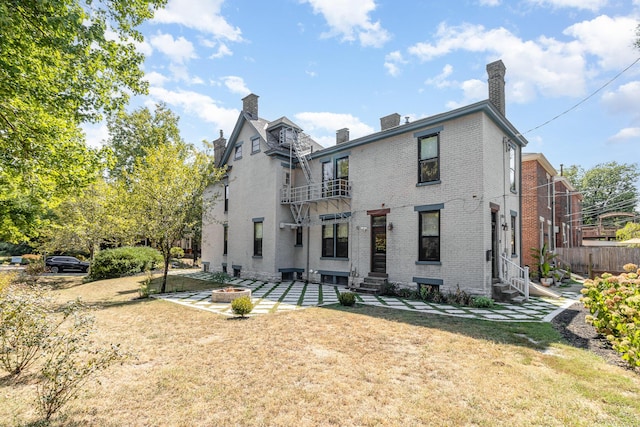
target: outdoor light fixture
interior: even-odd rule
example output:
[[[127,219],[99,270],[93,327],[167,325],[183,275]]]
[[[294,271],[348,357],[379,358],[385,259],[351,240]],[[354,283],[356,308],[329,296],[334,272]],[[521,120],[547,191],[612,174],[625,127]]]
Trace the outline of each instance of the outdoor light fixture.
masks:
[[[393,223],[390,222],[388,225],[388,227],[387,227],[389,231],[393,230]]]

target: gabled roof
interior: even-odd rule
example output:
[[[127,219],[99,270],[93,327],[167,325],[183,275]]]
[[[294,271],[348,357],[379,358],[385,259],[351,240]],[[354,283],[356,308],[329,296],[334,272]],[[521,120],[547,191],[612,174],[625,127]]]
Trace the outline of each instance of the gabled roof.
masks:
[[[291,127],[300,132],[303,130],[300,128],[294,123],[285,116],[282,116],[274,121],[270,122],[266,130],[270,131],[277,128],[281,126]]]
[[[270,137],[268,132],[282,126],[290,127],[300,132],[303,130],[300,127],[284,116],[274,121],[269,121],[263,118],[255,118],[245,112],[241,112],[230,136],[221,160],[220,166],[225,165],[231,156],[241,131],[246,123],[250,124],[255,130],[257,134],[268,148],[264,153],[268,155],[276,155],[280,154],[288,156],[288,150],[283,150],[279,145],[278,141]]]
[[[522,162],[537,161],[546,171],[549,175],[553,177],[558,175],[556,170],[550,163],[542,153],[522,153]]]

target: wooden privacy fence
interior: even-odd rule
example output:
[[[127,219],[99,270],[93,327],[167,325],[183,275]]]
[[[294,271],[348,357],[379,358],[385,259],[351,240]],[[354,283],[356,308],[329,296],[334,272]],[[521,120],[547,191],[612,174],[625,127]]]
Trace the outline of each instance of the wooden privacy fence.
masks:
[[[589,263],[593,274],[600,274],[604,272],[609,272],[614,274],[624,272],[623,267],[625,264],[632,263],[640,265],[640,248],[618,247],[580,247],[576,248],[556,248],[556,252],[562,261],[570,264],[573,272],[577,273],[586,274],[590,274]]]

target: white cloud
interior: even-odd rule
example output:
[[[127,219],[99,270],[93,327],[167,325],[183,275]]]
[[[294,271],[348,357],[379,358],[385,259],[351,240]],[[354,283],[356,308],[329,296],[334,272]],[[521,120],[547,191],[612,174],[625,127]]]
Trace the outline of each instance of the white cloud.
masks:
[[[388,74],[396,78],[400,73],[401,71],[399,66],[408,63],[403,57],[400,51],[393,51],[385,56],[385,61],[384,66],[387,70]]]
[[[573,8],[594,11],[594,12],[607,5],[608,0],[529,0],[530,3],[540,6],[545,6],[555,8]]]
[[[218,59],[227,56],[232,56],[233,52],[229,49],[227,45],[223,43],[218,44],[218,48],[217,52],[208,57],[211,59]]]
[[[95,124],[83,123],[81,127],[85,135],[85,139],[89,147],[96,148],[101,148],[108,139],[110,135],[106,123],[99,123]]]
[[[601,15],[592,20],[577,23],[564,30],[564,34],[575,38],[580,45],[585,54],[595,55],[601,68],[607,70],[620,69],[628,65],[632,59],[637,57],[638,53],[634,51],[633,42],[636,37],[637,20],[630,17],[617,17],[613,18],[605,15]]]
[[[195,29],[204,33],[212,34],[216,38],[237,42],[242,41],[241,30],[237,27],[230,25],[220,13],[224,0],[169,0],[168,4],[162,9],[156,11],[152,22],[160,23],[179,24]]]
[[[215,100],[208,96],[197,92],[180,90],[176,91],[171,91],[164,88],[156,87],[151,87],[149,91],[150,95],[157,100],[165,102],[169,105],[181,108],[187,113],[196,115],[206,122],[214,124],[213,129],[225,129],[230,133],[234,126],[239,115],[238,109],[229,109],[219,106]]]
[[[233,93],[239,94],[243,96],[250,94],[251,92],[247,87],[242,77],[236,76],[226,76],[221,79],[226,87]]]
[[[467,80],[458,85],[463,93],[463,100],[459,101],[450,101],[445,105],[451,109],[458,108],[483,99],[487,99],[487,86],[485,82],[477,79],[470,79],[472,80]]]
[[[634,81],[622,85],[613,91],[607,91],[602,97],[602,103],[610,114],[629,113],[638,118],[640,118],[640,112],[638,109],[638,101],[640,98],[640,81]]]
[[[204,82],[200,77],[194,76],[189,75],[189,70],[184,64],[179,64],[171,63],[168,67],[172,74],[174,80],[178,81],[182,81],[190,85],[197,84],[203,84]]]
[[[581,96],[586,92],[584,47],[578,42],[563,43],[543,36],[534,41],[520,39],[504,28],[486,30],[482,25],[465,24],[451,27],[443,23],[439,25],[434,42],[422,42],[409,47],[408,52],[423,61],[446,55],[457,50],[463,50],[488,54],[487,63],[501,57],[507,68],[507,90],[513,102],[526,102],[532,100],[538,92],[548,97],[571,96]]]
[[[640,127],[635,127],[633,128],[624,128],[620,130],[617,134],[609,138],[609,142],[625,142],[629,140],[635,140],[640,141]]]
[[[184,63],[184,62],[197,57],[192,43],[181,36],[176,39],[175,40],[171,34],[156,34],[150,38],[152,46],[166,55],[170,58],[172,62],[180,64]]]
[[[313,135],[316,141],[325,147],[335,145],[335,133],[338,129],[347,128],[350,130],[350,139],[355,139],[373,133],[374,129],[366,124],[361,122],[358,118],[350,114],[343,114],[327,112],[302,112],[294,115],[294,121],[304,129],[306,133]]]
[[[443,88],[451,86],[454,83],[446,79],[453,73],[453,68],[450,64],[446,64],[443,68],[442,72],[438,75],[425,81],[425,84],[435,86],[439,88]]]
[[[150,86],[163,86],[169,79],[169,78],[160,73],[153,71],[152,72],[146,73],[144,79],[149,82]]]
[[[498,6],[501,4],[501,0],[479,0],[479,4],[482,6],[486,6],[493,7]]]
[[[302,3],[308,3],[312,6],[314,14],[321,14],[325,19],[331,30],[321,36],[326,37],[330,37],[341,36],[343,41],[353,41],[358,40],[362,46],[380,47],[390,39],[390,34],[381,26],[380,21],[372,22],[369,15],[377,8],[374,0],[351,0],[347,2],[340,2],[332,0],[301,0]]]

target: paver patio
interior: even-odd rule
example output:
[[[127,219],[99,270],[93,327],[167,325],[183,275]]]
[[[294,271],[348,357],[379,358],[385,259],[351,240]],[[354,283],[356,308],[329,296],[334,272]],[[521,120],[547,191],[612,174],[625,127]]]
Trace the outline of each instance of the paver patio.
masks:
[[[529,301],[521,305],[501,304],[495,308],[483,308],[459,307],[394,297],[357,294],[357,303],[397,309],[459,317],[480,319],[494,321],[517,321],[548,322],[560,312],[574,303],[581,296],[574,292],[563,292],[560,299],[537,297],[530,297]],[[275,283],[242,279],[235,279],[228,282],[230,285],[252,289],[252,301],[256,304],[249,316],[285,311],[289,311],[338,303],[338,293],[349,291],[346,287],[305,283],[301,281],[290,281]],[[152,297],[194,308],[230,316],[234,316],[229,303],[211,303],[211,290],[205,291],[190,291],[152,295]],[[204,272],[184,273],[176,272],[189,278],[213,282],[215,274]]]

